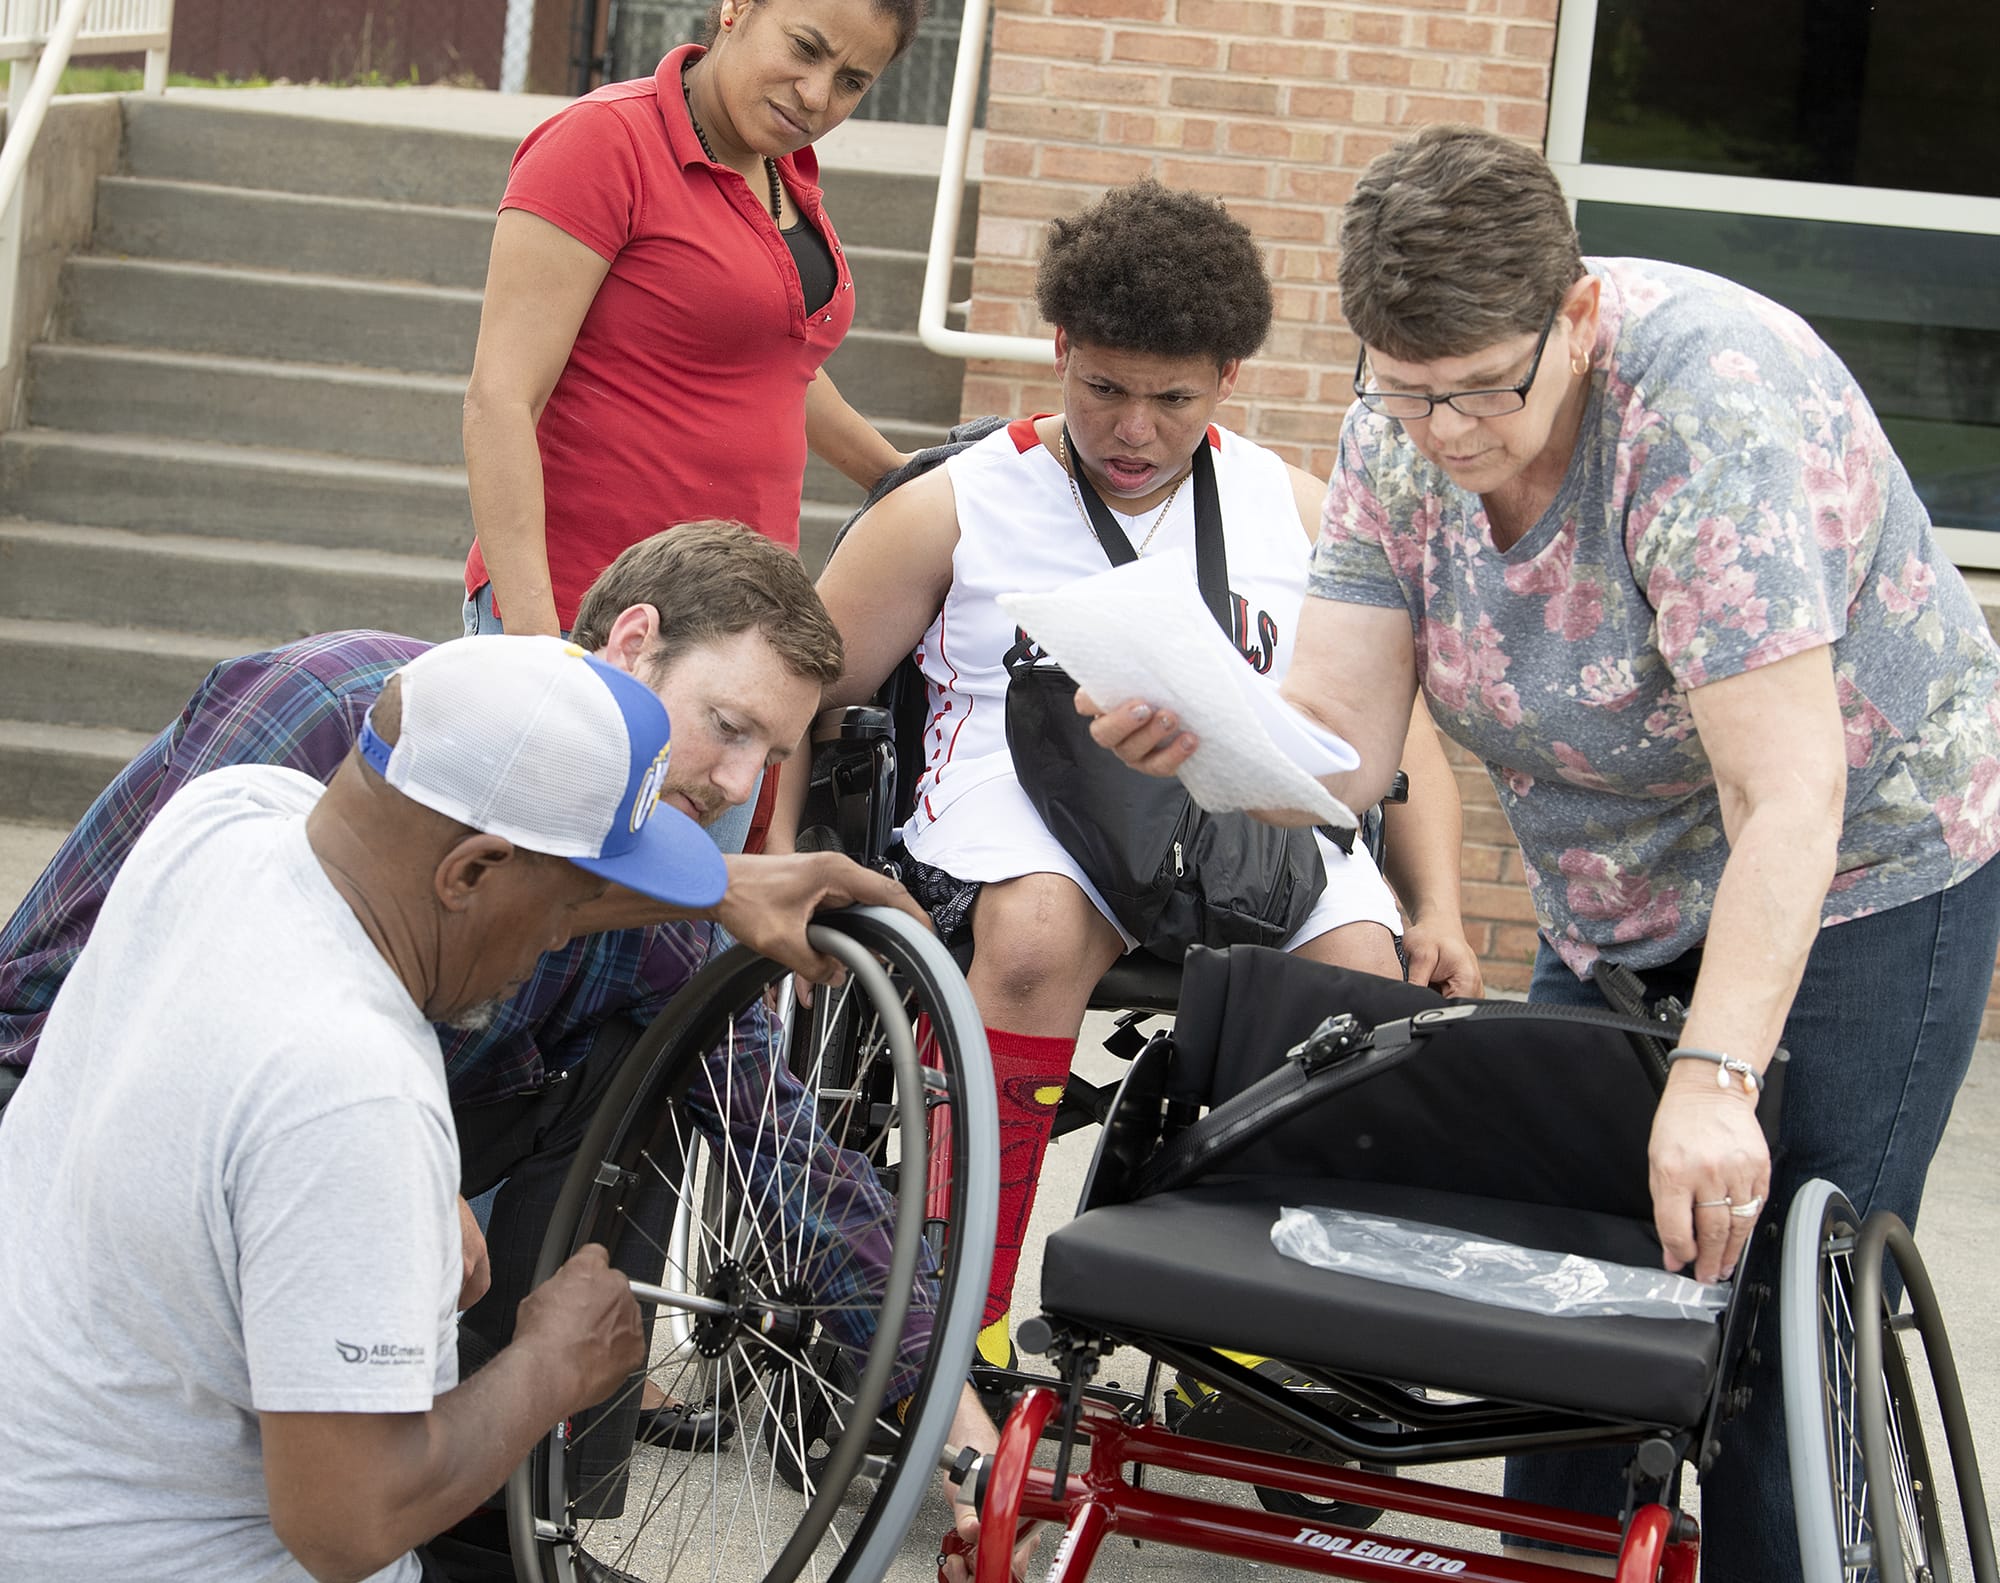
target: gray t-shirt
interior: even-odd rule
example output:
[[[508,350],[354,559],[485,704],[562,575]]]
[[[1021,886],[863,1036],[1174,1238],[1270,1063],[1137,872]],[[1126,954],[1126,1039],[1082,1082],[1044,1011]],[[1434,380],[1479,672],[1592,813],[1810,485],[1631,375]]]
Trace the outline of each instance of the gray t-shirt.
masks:
[[[1904,904],[1956,884],[2000,851],[2000,654],[1959,574],[1938,550],[1923,506],[1850,373],[1800,318],[1738,285],[1697,271],[1641,259],[1589,259],[1603,296],[1589,402],[1573,461],[1550,510],[1504,553],[1493,549],[1482,504],[1422,458],[1398,423],[1355,406],[1346,417],[1310,586],[1323,599],[1408,609],[1422,691],[1436,724],[1485,763],[1524,855],[1543,934],[1580,977],[1601,953],[1639,968],[1661,964],[1702,942],[1727,849],[1711,767],[1692,722],[1688,691],[1830,644],[1848,759],[1845,816],[1825,925]]]
[[[257,1412],[422,1412],[455,1383],[454,1309],[460,1281],[456,1146],[436,1036],[309,850],[303,823],[323,787],[288,769],[245,765],[203,775],[175,796],[132,850],[52,1011],[35,1060],[0,1132],[0,1578],[306,1579],[269,1525]],[[407,1556],[379,1576],[413,1579],[417,1563]]]

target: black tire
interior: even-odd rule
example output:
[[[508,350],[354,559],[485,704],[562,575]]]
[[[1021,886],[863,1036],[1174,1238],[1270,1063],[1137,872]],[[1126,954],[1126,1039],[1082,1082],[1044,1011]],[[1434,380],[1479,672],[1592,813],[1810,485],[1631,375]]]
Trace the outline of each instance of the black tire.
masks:
[[[1902,1221],[1882,1212],[1862,1222],[1849,1202],[1832,1184],[1816,1180],[1802,1188],[1787,1219],[1781,1286],[1785,1411],[1803,1575],[1807,1583],[1876,1579],[1883,1583],[1943,1583],[1951,1577],[1943,1511],[1901,1334],[1912,1329],[1921,1337],[1945,1432],[1976,1583],[1995,1583],[1994,1549],[1970,1429],[1947,1335],[1927,1274]],[[1893,1258],[1906,1286],[1913,1313],[1900,1318],[1884,1299],[1884,1257]]]
[[[692,1326],[654,1326],[650,1375],[671,1397],[720,1409],[726,1443],[688,1451],[631,1445],[639,1382],[550,1434],[508,1484],[516,1567],[525,1583],[573,1583],[612,1568],[630,1577],[873,1583],[896,1552],[933,1475],[976,1335],[997,1206],[995,1110],[979,1021],[961,976],[929,933],[896,912],[855,908],[814,925],[813,943],[851,968],[839,995],[882,1032],[880,1064],[890,1075],[885,1147],[892,1156],[925,1154],[929,1102],[939,1096],[974,1147],[960,1157],[956,1207],[969,1231],[940,1263],[928,1255],[922,1177],[886,1196],[861,1161],[781,1123],[767,1107],[776,1083],[736,1105],[717,1075],[743,1039],[773,1030],[766,993],[786,971],[740,946],[710,965],[678,996],[628,1058],[573,1165],[544,1244],[538,1280],[586,1242],[605,1241],[628,1274],[719,1301],[731,1312],[698,1316]],[[946,1063],[941,1075],[920,1075],[903,1007],[922,1012]],[[694,1252],[663,1278],[665,1226],[690,1183],[700,1194],[679,1218]],[[891,1391],[915,1376],[906,1417],[884,1409]]]

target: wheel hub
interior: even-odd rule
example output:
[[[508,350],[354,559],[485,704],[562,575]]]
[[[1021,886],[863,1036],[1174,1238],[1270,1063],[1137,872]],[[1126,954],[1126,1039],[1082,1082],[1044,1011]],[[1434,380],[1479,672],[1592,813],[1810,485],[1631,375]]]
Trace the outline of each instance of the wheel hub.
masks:
[[[814,1331],[812,1295],[802,1282],[794,1281],[772,1299],[760,1297],[751,1278],[740,1262],[731,1258],[715,1267],[700,1294],[729,1308],[727,1314],[704,1314],[694,1321],[691,1338],[696,1351],[706,1359],[721,1357],[741,1332],[784,1357],[801,1356]]]

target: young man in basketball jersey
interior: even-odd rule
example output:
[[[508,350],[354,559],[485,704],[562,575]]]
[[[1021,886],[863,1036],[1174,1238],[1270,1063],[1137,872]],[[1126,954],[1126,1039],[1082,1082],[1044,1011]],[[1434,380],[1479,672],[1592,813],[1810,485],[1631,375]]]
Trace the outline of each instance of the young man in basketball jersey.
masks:
[[[1111,192],[1073,220],[1054,222],[1038,277],[1038,308],[1053,326],[1063,411],[1014,421],[880,500],[846,534],[817,586],[845,644],[845,674],[827,693],[828,704],[865,702],[912,653],[928,682],[927,763],[904,837],[903,876],[947,940],[968,931],[975,945],[969,980],[987,1027],[1002,1111],[1002,1212],[981,1352],[1005,1359],[1005,1319],[1036,1180],[1092,986],[1133,942],[1035,811],[1017,780],[1005,736],[1006,655],[1018,637],[997,596],[1057,587],[1109,566],[1084,503],[1092,486],[1139,556],[1180,548],[1194,563],[1193,460],[1207,447],[1220,500],[1234,641],[1248,664],[1277,679],[1288,664],[1325,488],[1316,478],[1212,421],[1269,329],[1273,299],[1252,236],[1215,201],[1145,182]],[[1399,937],[1415,979],[1454,994],[1480,993],[1479,967],[1459,921],[1460,811],[1452,775],[1420,706],[1405,751],[1411,799],[1390,814],[1386,882],[1359,843],[1350,854],[1321,839],[1326,891],[1287,948],[1314,959],[1402,978]]]

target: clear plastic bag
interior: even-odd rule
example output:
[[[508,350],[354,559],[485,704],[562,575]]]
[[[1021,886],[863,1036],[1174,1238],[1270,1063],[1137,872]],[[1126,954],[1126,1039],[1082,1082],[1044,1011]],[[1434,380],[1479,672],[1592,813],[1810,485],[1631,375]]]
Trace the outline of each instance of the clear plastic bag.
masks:
[[[1456,1230],[1320,1206],[1284,1207],[1270,1234],[1273,1246],[1281,1255],[1338,1272],[1549,1316],[1630,1316],[1715,1320],[1727,1303],[1729,1289],[1663,1271],[1606,1262],[1484,1239]]]

